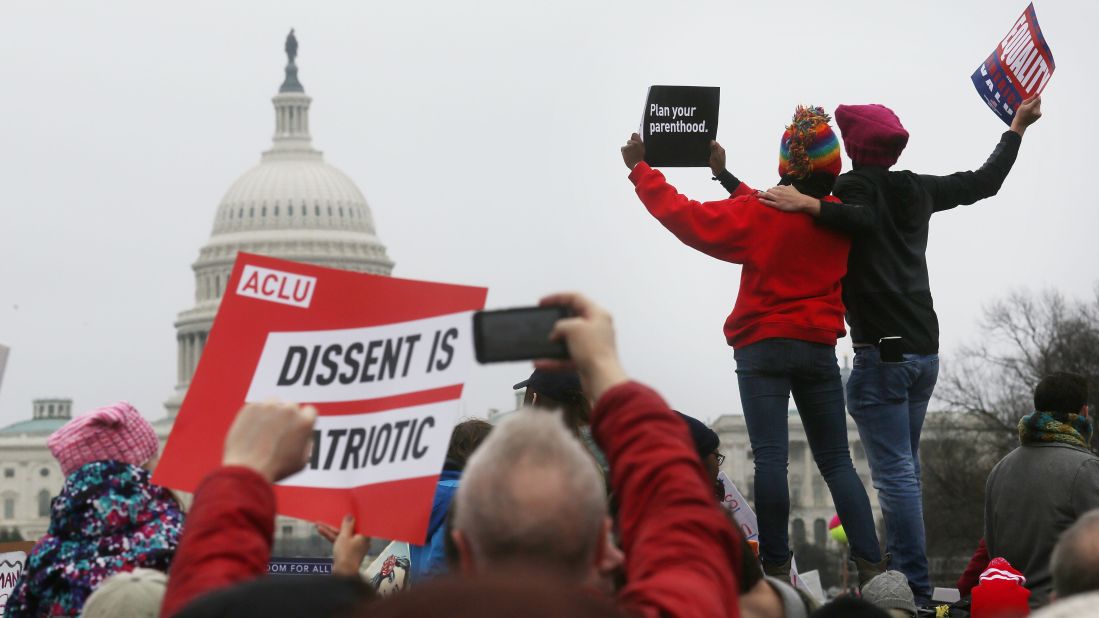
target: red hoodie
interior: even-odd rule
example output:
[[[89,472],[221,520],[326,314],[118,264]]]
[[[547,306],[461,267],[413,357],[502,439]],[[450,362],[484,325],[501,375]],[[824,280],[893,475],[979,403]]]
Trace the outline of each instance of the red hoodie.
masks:
[[[702,203],[688,199],[671,186],[660,172],[642,162],[636,165],[629,176],[639,197],[651,214],[684,243],[715,258],[742,265],[740,288],[735,305],[724,326],[724,332],[729,345],[737,349],[767,338],[789,338],[830,345],[845,334],[841,281],[846,272],[850,240],[839,233],[817,226],[809,214],[782,212],[766,206],[755,197],[755,191],[742,182],[730,199]],[[826,201],[839,201],[828,195]]]

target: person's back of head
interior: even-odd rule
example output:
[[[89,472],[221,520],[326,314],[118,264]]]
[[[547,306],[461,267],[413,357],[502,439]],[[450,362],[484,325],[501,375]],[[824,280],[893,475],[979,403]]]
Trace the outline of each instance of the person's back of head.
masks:
[[[88,597],[81,614],[82,618],[157,618],[160,614],[160,608],[167,586],[167,577],[165,573],[154,569],[139,568],[128,572],[117,573],[106,580]]]
[[[462,470],[473,453],[489,434],[493,427],[491,423],[481,419],[468,419],[456,424],[451,435],[446,458],[446,467],[451,469]]]
[[[426,616],[447,616],[451,618],[510,618],[514,616],[529,618],[556,618],[562,616],[578,618],[612,618],[623,615],[611,599],[592,594],[569,582],[562,581],[546,573],[521,570],[517,572],[496,573],[469,577],[451,576],[439,578],[413,588],[406,593],[397,594],[366,604],[357,613],[349,614],[355,618],[418,618]]]
[[[1051,560],[1051,571],[1054,592],[1057,600],[1087,592],[1099,591],[1099,508],[1084,514],[1061,535],[1052,553]]]
[[[561,417],[568,428],[576,434],[581,428],[590,424],[591,403],[583,391],[578,374],[573,371],[549,371],[536,369],[528,379],[513,385],[514,389],[525,388],[523,405],[532,408],[561,412]]]
[[[530,565],[552,570],[576,579],[584,579],[591,575],[606,533],[606,507],[603,485],[584,448],[562,423],[558,414],[523,409],[497,426],[469,461],[455,500],[452,525],[462,571],[466,573],[487,571],[517,565]]]
[[[1043,378],[1035,388],[1034,393],[1034,405],[1035,411],[1049,413],[1061,420],[1066,419],[1068,415],[1081,413],[1088,400],[1088,386],[1086,378],[1076,374],[1065,372],[1055,372]]]
[[[128,402],[121,401],[110,405],[100,407],[76,417],[51,434],[47,440],[47,446],[61,466],[63,474],[67,477],[88,463],[107,460],[150,468],[155,462],[159,447],[158,439],[151,424]]]
[[[908,142],[909,134],[892,109],[879,104],[867,104],[865,105],[839,105],[835,111],[836,122],[841,132],[845,149],[855,168],[864,167],[879,167],[888,169],[896,163]]]
[[[888,570],[870,579],[861,589],[862,598],[893,615],[912,617],[917,615],[917,611],[913,592],[905,575],[899,571],[893,570]]]
[[[346,577],[327,575],[280,575],[258,578],[215,590],[197,598],[175,614],[173,618],[242,618],[278,616],[284,618],[337,618],[345,616],[376,596],[375,592],[361,577]]]
[[[832,190],[836,177],[843,171],[838,139],[829,124],[831,117],[820,107],[798,106],[790,124],[786,128],[781,138],[778,169],[781,179],[780,184],[793,184],[801,193],[819,198],[828,195]]]

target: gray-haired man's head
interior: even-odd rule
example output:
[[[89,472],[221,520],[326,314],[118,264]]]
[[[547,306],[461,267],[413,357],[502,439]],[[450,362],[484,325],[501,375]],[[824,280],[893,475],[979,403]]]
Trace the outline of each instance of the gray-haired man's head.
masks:
[[[603,557],[608,529],[604,485],[590,457],[576,438],[565,427],[558,413],[522,409],[498,425],[469,460],[455,499],[452,525],[462,571],[469,572],[519,565],[551,569],[580,579],[589,578]]]
[[[1083,515],[1061,535],[1052,553],[1050,566],[1056,598],[1060,599],[1080,593],[1099,590],[1099,508],[1088,512]]]

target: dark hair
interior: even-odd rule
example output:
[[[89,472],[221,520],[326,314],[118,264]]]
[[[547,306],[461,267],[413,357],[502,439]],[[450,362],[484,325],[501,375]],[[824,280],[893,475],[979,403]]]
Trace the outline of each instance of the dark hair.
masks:
[[[451,469],[462,470],[475,449],[482,443],[492,429],[493,425],[481,419],[469,419],[457,424],[454,428],[449,444],[446,459],[446,466]]]
[[[781,185],[792,185],[800,192],[806,195],[817,198],[822,198],[829,195],[833,190],[836,179],[835,175],[825,172],[813,172],[804,178],[798,178],[788,175],[782,176],[779,183]]]
[[[580,428],[590,424],[591,405],[582,390],[570,390],[560,393],[561,397],[554,397],[528,388],[524,401],[525,405],[539,409],[551,410],[561,410],[564,423],[574,434],[579,435]],[[537,395],[537,400],[532,402],[533,395]]]
[[[1034,390],[1034,404],[1036,412],[1047,412],[1062,416],[1079,412],[1082,407],[1087,403],[1088,387],[1086,379],[1082,376],[1066,372],[1057,372],[1044,377]]]

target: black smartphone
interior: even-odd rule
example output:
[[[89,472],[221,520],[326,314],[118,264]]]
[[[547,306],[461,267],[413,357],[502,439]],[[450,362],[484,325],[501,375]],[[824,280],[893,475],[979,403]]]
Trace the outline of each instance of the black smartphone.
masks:
[[[570,315],[566,306],[540,306],[521,308],[475,312],[473,318],[473,331],[476,359],[480,363],[528,360],[540,358],[569,359],[568,349],[564,341],[550,341],[549,336],[558,320]]]
[[[899,336],[882,337],[878,343],[880,358],[882,362],[891,363],[898,363],[903,362],[903,338]]]

